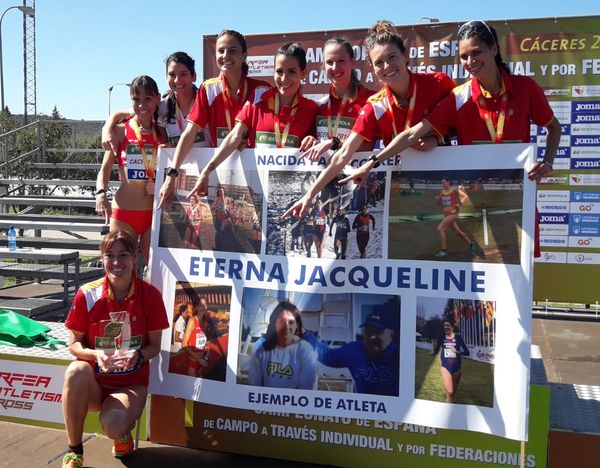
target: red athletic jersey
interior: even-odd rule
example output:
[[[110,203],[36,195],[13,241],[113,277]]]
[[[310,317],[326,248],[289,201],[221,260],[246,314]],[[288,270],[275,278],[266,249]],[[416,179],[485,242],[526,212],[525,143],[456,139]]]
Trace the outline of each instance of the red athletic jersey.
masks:
[[[443,207],[453,207],[460,204],[459,194],[457,190],[452,190],[448,193],[442,190],[440,193],[440,201]]]
[[[383,89],[369,98],[361,111],[352,131],[358,134],[367,141],[374,141],[381,138],[386,146],[394,137],[394,122],[398,133],[402,132],[405,128],[409,108],[400,105],[389,98],[393,93],[385,86]],[[409,72],[410,76],[407,99],[409,104],[416,86],[416,95],[413,113],[410,123],[411,127],[418,123],[430,113],[441,100],[451,92],[455,85],[453,81],[444,73],[421,74]],[[391,117],[390,109],[392,109],[394,118]]]
[[[478,80],[474,78],[455,88],[426,119],[438,134],[444,135],[451,129],[455,129],[459,145],[464,145],[476,143],[493,143],[485,121],[485,108],[489,111],[495,128],[497,127],[498,117],[501,111],[503,93],[508,94],[505,117],[503,142],[519,142],[528,143],[530,139],[530,121],[542,126],[547,126],[554,116],[553,112],[542,90],[532,78],[524,76],[511,75],[501,68],[503,88],[499,96],[493,96],[482,88]],[[480,106],[480,96],[484,102],[484,110]]]
[[[118,165],[124,168],[127,180],[148,180],[146,173],[146,168],[137,137],[131,125],[131,118],[124,123],[125,129],[125,138],[121,143],[118,157],[116,158]],[[153,152],[158,150],[158,145],[162,144],[166,142],[161,133],[140,131],[144,149],[149,163],[153,160]],[[152,169],[156,171],[156,163]]]
[[[204,81],[200,86],[192,109],[188,117],[188,121],[192,122],[203,130],[208,141],[208,147],[217,147],[229,132],[222,82],[221,76]],[[268,83],[248,77],[243,77],[236,95],[237,100],[232,100],[229,110],[231,125],[235,125],[235,118],[246,102],[254,103],[258,101],[262,93],[271,87]]]
[[[67,328],[76,332],[84,333],[83,346],[92,349],[114,349],[114,339],[102,339],[105,335],[105,326],[110,320],[109,312],[128,311],[131,328],[131,336],[130,349],[142,349],[147,343],[147,333],[166,329],[170,326],[166,313],[161,293],[153,286],[140,279],[135,278],[128,296],[121,302],[115,300],[109,285],[107,276],[86,284],[79,289],[76,295],[65,324]],[[147,361],[131,370],[124,373],[100,373],[96,362],[88,361],[94,369],[96,379],[100,385],[108,387],[119,388],[134,385],[148,386],[149,368]]]
[[[276,144],[274,131],[275,123],[274,102],[277,89],[272,88],[263,94],[259,102],[255,104],[247,102],[235,119],[240,122],[248,129],[248,147],[266,147],[275,148]],[[295,108],[295,113],[291,122],[284,147],[298,148],[303,138],[308,135],[315,135],[315,124],[318,107],[317,103],[298,94],[298,101],[295,106],[286,105],[281,107],[279,114],[281,138]]]
[[[355,98],[344,103],[342,108],[343,99],[336,96],[331,88],[326,96],[317,101],[319,105],[318,114],[316,120],[316,135],[319,140],[324,140],[330,138],[329,132],[334,131],[338,114],[339,112],[339,120],[336,134],[331,136],[337,136],[341,141],[345,141],[349,136],[360,113],[368,98],[375,93],[371,90],[365,88],[359,84]],[[328,127],[328,115],[330,118]]]

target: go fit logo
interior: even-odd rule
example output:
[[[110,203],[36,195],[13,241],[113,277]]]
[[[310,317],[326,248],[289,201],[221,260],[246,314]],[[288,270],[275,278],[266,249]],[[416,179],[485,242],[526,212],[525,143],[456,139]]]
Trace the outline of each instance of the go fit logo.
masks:
[[[600,247],[600,237],[593,237],[589,236],[585,237],[570,236],[569,239],[569,247],[590,248],[596,248]]]

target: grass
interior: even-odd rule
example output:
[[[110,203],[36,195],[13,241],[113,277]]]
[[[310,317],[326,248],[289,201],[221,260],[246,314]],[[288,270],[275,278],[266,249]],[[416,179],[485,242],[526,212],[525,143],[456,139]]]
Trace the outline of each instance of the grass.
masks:
[[[520,245],[522,212],[504,214],[489,214],[487,218],[488,224],[488,245],[484,244],[484,234],[482,217],[468,218],[459,218],[457,224],[477,246],[475,255],[477,261],[493,263],[518,264],[520,260]],[[434,254],[441,248],[437,229],[440,219],[425,219],[417,222],[397,222],[390,224],[388,245],[389,258],[435,260]],[[400,196],[397,187],[392,185],[389,216],[420,216],[439,215],[443,212],[441,206],[435,202],[435,197],[440,191],[431,189],[422,190],[420,195]],[[499,210],[520,209],[522,205],[522,192],[518,190],[512,191],[470,191],[469,194],[472,204],[461,207],[460,214],[481,213],[484,208],[489,212]],[[448,256],[443,260],[452,261],[472,261],[474,258],[465,242],[449,229],[446,231],[448,243]]]
[[[493,381],[494,365],[463,358],[462,363],[462,378],[455,397],[455,403],[489,407],[493,407]],[[441,378],[439,353],[435,356],[430,356],[429,351],[416,348],[415,377],[415,398],[433,401],[444,401],[446,395]]]

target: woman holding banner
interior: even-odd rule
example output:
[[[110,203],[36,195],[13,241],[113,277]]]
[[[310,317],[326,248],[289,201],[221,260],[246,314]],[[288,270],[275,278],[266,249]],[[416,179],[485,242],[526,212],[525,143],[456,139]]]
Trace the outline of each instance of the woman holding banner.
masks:
[[[303,140],[300,148],[303,152],[321,140],[332,140],[332,150],[337,150],[346,139],[351,135],[351,131],[361,110],[373,92],[361,85],[355,70],[356,62],[352,46],[347,40],[340,38],[333,38],[326,41],[323,50],[323,67],[331,84],[328,94],[318,101],[319,109],[316,121],[316,137],[308,136]],[[364,141],[360,149],[366,151],[373,149],[373,142]]]
[[[249,368],[249,385],[282,388],[314,389],[316,377],[316,353],[308,342],[301,338],[302,328],[302,320],[298,308],[293,304],[287,301],[281,301],[274,309],[270,316],[266,334],[255,343],[251,354]]]
[[[350,134],[337,153],[333,156],[329,166],[320,175],[317,181],[307,193],[283,215],[285,217],[293,213],[298,216],[306,213],[315,197],[336,175],[340,173],[355,152],[363,148],[365,142],[372,146],[380,137],[386,145],[402,130],[423,119],[437,104],[442,98],[449,94],[454,86],[453,81],[444,73],[423,74],[413,73],[408,70],[409,58],[402,37],[389,21],[378,21],[371,29],[365,41],[365,46],[374,74],[384,85],[383,89],[369,98],[362,110]],[[310,160],[317,159],[320,154],[335,147],[335,140],[329,139],[315,146],[305,153]],[[425,150],[438,144],[437,136],[424,135],[413,142],[415,148]]]
[[[172,167],[168,172],[160,192],[161,198],[159,208],[173,200],[178,172],[194,143],[199,133],[204,132],[208,147],[216,148],[235,125],[235,118],[246,102],[256,102],[264,91],[270,88],[268,83],[248,77],[247,52],[247,44],[243,35],[237,31],[224,29],[218,34],[216,45],[216,62],[220,72],[220,76],[204,81],[198,91],[194,105],[188,117],[188,121],[175,150]]]
[[[446,394],[445,402],[452,403],[459,385],[462,373],[462,369],[461,356],[469,356],[470,353],[461,336],[455,332],[454,323],[449,317],[443,320],[443,330],[444,334],[436,341],[433,349],[430,355],[434,356],[442,349],[440,356],[441,360],[441,374],[442,380]]]
[[[279,48],[275,56],[275,71],[274,75],[275,87],[265,92],[257,103],[248,102],[236,117],[236,122],[232,130],[222,142],[207,165],[202,171],[198,180],[191,192],[203,195],[207,193],[210,173],[239,147],[246,139],[250,147],[285,148],[298,148],[301,142],[306,136],[315,134],[315,120],[317,113],[317,103],[302,96],[301,83],[306,71],[306,53],[299,43],[288,43]]]

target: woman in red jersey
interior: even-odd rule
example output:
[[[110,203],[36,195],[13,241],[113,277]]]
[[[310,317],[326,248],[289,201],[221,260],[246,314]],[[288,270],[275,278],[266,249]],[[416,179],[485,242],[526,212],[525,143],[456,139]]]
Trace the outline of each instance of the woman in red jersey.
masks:
[[[356,62],[352,46],[347,40],[340,38],[333,38],[326,41],[323,50],[323,67],[327,77],[331,83],[328,94],[318,101],[319,107],[316,123],[316,138],[309,136],[304,139],[300,148],[304,151],[319,141],[331,140],[333,150],[337,150],[349,136],[362,108],[374,92],[361,85],[355,71]],[[373,142],[365,141],[360,150],[369,150],[373,148]]]
[[[235,125],[235,118],[246,102],[256,102],[264,91],[271,88],[266,82],[247,77],[248,67],[246,62],[247,54],[247,44],[243,35],[233,30],[222,30],[217,37],[216,48],[216,62],[221,72],[219,76],[203,82],[198,91],[195,103],[188,117],[188,123],[179,140],[174,155],[172,167],[168,172],[160,192],[161,198],[159,208],[173,200],[178,170],[185,160],[197,137],[198,133],[203,132],[207,141],[207,146],[216,148]]]
[[[190,193],[207,194],[209,174],[238,148],[246,139],[250,147],[277,148],[298,148],[301,142],[306,136],[315,134],[315,121],[318,106],[315,102],[304,97],[301,92],[301,80],[305,77],[306,65],[306,53],[299,43],[289,43],[279,48],[275,56],[275,71],[274,75],[275,87],[265,92],[257,103],[247,102],[236,118],[236,124],[216,151],[207,165],[202,171],[195,186]]]
[[[386,21],[379,21],[371,29],[365,41],[365,47],[375,75],[384,85],[382,90],[368,98],[349,136],[340,149],[332,158],[330,165],[321,173],[317,181],[309,191],[284,214],[284,216],[294,213],[298,216],[303,215],[308,210],[313,198],[340,172],[354,154],[366,142],[372,144],[380,137],[386,146],[398,133],[423,119],[454,86],[453,81],[444,73],[416,74],[409,71],[407,66],[409,61],[402,37],[395,30],[392,24]],[[428,134],[413,144],[417,149],[426,149],[437,145],[437,137]],[[311,159],[324,151],[332,148],[334,141],[328,140],[312,148],[307,154]]]
[[[162,330],[169,327],[161,293],[153,286],[136,277],[135,273],[137,245],[135,241],[126,231],[114,230],[104,237],[99,247],[106,276],[83,286],[78,290],[65,323],[70,332],[69,350],[77,359],[67,367],[63,389],[62,402],[69,449],[63,460],[62,468],[81,468],[83,464],[83,429],[86,416],[89,411],[99,412],[99,421],[106,435],[113,440],[113,456],[121,458],[133,453],[134,447],[131,431],[145,406],[149,379],[149,361],[160,352]]]

